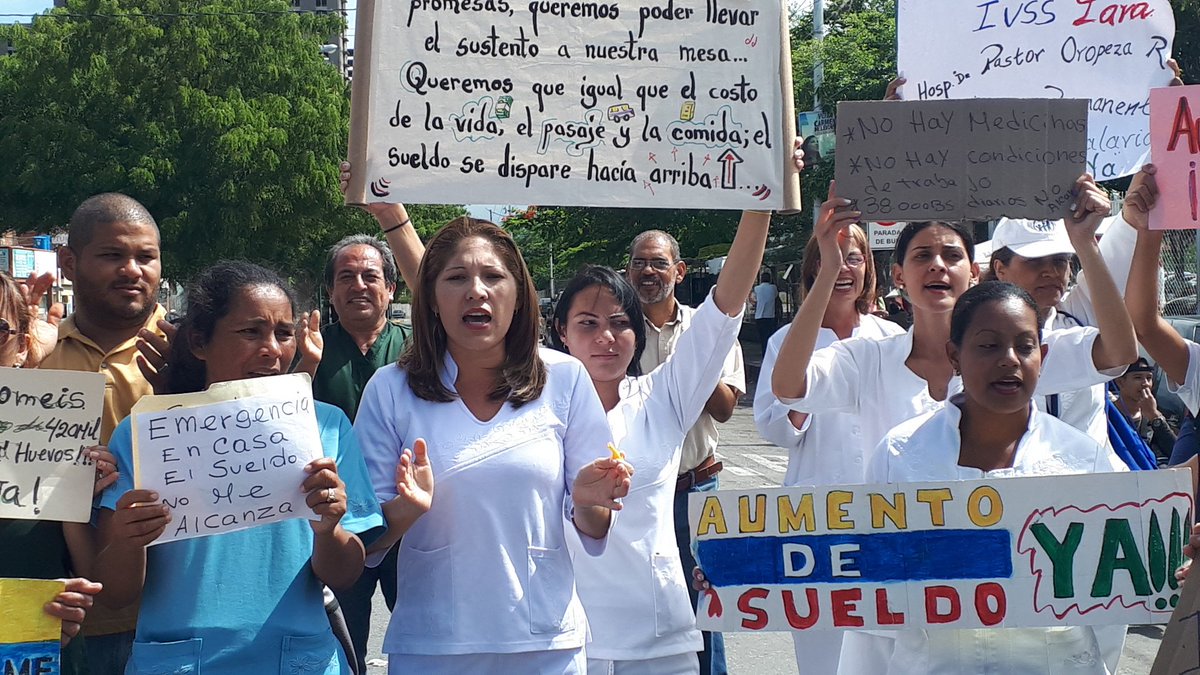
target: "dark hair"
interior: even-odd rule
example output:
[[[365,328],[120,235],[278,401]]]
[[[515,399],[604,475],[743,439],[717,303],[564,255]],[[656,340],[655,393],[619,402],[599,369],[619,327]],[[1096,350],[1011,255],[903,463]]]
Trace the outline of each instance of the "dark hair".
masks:
[[[157,224],[146,208],[138,201],[126,195],[118,193],[102,193],[88,198],[76,209],[70,218],[68,228],[68,248],[77,253],[81,252],[93,240],[96,228],[101,225],[124,222],[146,224],[152,227],[157,235],[158,231]]]
[[[956,302],[951,317],[950,341],[957,346],[961,346],[967,330],[979,308],[990,303],[1015,299],[1026,305],[1034,315],[1039,341],[1042,334],[1042,326],[1036,319],[1039,310],[1032,297],[1020,287],[1012,283],[997,281],[987,281],[968,289]]]
[[[345,237],[338,241],[328,250],[324,272],[324,281],[326,289],[332,289],[335,281],[337,258],[345,249],[360,245],[373,247],[380,255],[382,260],[382,269],[385,281],[394,287],[398,285],[399,276],[397,267],[393,253],[387,243],[374,236],[366,234],[353,234]]]
[[[489,243],[515,281],[517,294],[514,315],[505,339],[505,361],[495,386],[488,394],[492,401],[506,400],[516,408],[541,396],[546,380],[546,370],[538,352],[540,325],[539,305],[534,284],[524,260],[510,234],[490,221],[461,216],[444,225],[428,243],[418,271],[416,287],[413,291],[412,316],[413,334],[407,348],[399,357],[399,365],[406,370],[409,387],[421,399],[437,402],[450,402],[456,397],[443,383],[441,377],[447,346],[447,336],[440,319],[434,312],[434,297],[437,278],[462,241],[471,238],[481,238]]]
[[[998,276],[995,270],[995,263],[1000,262],[1005,265],[1009,265],[1015,256],[1015,252],[1010,248],[1006,246],[993,251],[990,257],[990,262],[987,271],[982,274],[980,278],[981,281],[999,281]]]
[[[929,221],[916,221],[907,223],[898,236],[893,254],[893,263],[903,266],[907,251],[912,241],[919,232],[933,225],[939,225],[952,230],[958,235],[962,242],[969,262],[974,262],[974,237],[968,228],[961,223],[957,222]]]
[[[631,361],[627,367],[627,374],[635,377],[641,375],[640,361],[646,342],[646,328],[640,299],[636,291],[625,278],[609,267],[594,265],[586,265],[567,284],[555,305],[551,330],[551,341],[554,348],[566,353],[570,353],[560,336],[560,331],[565,331],[573,299],[579,293],[596,285],[610,291],[629,319],[635,336],[635,348]]]
[[[868,314],[874,309],[876,298],[876,274],[874,261],[866,234],[858,224],[852,224],[849,228],[850,238],[857,244],[865,259],[864,282],[862,292],[855,301],[855,309],[860,314]],[[805,296],[811,289],[819,270],[820,258],[819,244],[815,237],[810,237],[804,251],[800,272],[801,290]]]
[[[180,324],[176,337],[172,342],[168,362],[168,388],[170,393],[185,393],[201,391],[206,387],[207,364],[193,355],[193,348],[203,346],[212,338],[217,322],[228,315],[234,302],[245,289],[261,287],[274,287],[282,291],[288,299],[295,316],[297,306],[296,299],[289,285],[275,272],[253,263],[242,261],[224,261],[213,265],[202,271],[188,287],[186,307],[187,311]]]

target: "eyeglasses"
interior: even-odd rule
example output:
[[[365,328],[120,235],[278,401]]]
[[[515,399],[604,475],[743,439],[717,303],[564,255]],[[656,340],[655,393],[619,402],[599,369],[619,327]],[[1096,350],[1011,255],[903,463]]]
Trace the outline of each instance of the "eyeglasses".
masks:
[[[658,271],[666,271],[675,263],[664,259],[657,259],[649,260],[638,258],[633,258],[630,262],[630,269],[636,271],[642,271],[648,266]]]
[[[865,262],[865,257],[858,254],[852,254],[844,257],[844,264],[852,268],[856,268],[862,266]]]
[[[6,319],[0,319],[0,346],[4,345],[11,336],[19,335],[20,331],[12,327]]]

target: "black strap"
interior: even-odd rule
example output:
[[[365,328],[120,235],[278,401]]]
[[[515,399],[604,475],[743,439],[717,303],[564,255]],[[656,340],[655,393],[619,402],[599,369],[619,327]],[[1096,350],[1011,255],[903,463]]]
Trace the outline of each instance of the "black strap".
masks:
[[[1046,412],[1057,419],[1060,415],[1060,407],[1059,394],[1054,394],[1046,396]]]

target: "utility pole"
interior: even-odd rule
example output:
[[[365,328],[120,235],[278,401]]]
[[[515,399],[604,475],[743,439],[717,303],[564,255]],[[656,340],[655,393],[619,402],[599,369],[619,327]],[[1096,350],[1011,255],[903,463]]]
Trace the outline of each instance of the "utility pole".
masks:
[[[821,104],[819,94],[819,90],[823,82],[823,65],[822,46],[823,38],[825,34],[823,0],[813,0],[813,37],[817,44],[816,55],[813,67],[813,84],[814,88],[813,101],[814,114],[820,119],[821,111]],[[820,199],[815,199],[813,203],[813,224],[817,223],[820,216]]]

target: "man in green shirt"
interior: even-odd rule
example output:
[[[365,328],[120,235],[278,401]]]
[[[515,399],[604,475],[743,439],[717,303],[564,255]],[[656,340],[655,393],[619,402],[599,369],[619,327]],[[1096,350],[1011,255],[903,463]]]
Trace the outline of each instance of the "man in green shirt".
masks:
[[[315,399],[340,407],[353,422],[364,387],[377,369],[396,362],[411,331],[388,321],[388,310],[398,282],[398,271],[392,252],[386,243],[371,235],[359,234],[345,237],[330,248],[324,273],[324,280],[337,321],[322,328],[323,347],[313,383]],[[366,673],[366,648],[370,625],[371,603],[377,582],[382,589],[389,611],[394,607],[396,595],[396,546],[378,567],[366,569],[352,588],[336,592],[354,647],[358,674]]]

